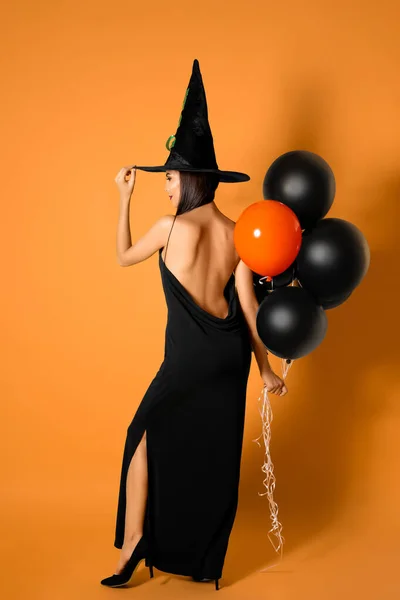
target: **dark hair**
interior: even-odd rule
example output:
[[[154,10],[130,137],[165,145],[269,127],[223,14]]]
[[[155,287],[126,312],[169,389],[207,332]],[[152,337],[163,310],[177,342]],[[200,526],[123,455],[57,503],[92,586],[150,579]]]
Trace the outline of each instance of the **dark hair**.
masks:
[[[213,201],[215,196],[215,191],[219,184],[219,175],[216,173],[180,171],[180,200],[176,211],[176,215],[182,214],[198,207],[209,203]]]

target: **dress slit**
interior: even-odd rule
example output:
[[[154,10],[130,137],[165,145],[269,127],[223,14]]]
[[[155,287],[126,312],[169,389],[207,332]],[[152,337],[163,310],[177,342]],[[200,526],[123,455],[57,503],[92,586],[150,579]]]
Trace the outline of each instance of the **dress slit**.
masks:
[[[123,456],[124,456],[121,469],[119,493],[117,512],[117,518],[114,545],[116,548],[121,549],[124,543],[125,537],[125,532],[126,516],[128,507],[127,496],[127,487],[129,470],[130,466],[145,432],[146,432],[147,461],[147,478],[149,487],[151,478],[149,472],[149,453],[148,449],[149,443],[148,437],[148,432],[145,427],[141,427],[138,422],[133,419],[127,431]],[[147,492],[145,512],[143,527],[143,533],[148,533],[148,503],[149,493]]]

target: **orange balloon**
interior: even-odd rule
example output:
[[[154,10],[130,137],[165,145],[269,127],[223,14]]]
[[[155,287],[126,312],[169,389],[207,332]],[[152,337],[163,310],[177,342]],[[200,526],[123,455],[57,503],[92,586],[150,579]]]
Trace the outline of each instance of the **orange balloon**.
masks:
[[[295,260],[300,250],[302,239],[302,232],[299,220],[293,210],[281,202],[274,200],[263,200],[252,204],[245,209],[237,221],[234,230],[234,242],[237,252],[245,264],[253,271],[260,275],[273,277],[285,271]]]

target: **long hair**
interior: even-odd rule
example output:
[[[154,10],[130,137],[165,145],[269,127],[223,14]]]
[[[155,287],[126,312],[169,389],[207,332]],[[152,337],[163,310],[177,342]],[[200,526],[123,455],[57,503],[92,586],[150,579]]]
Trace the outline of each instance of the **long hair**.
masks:
[[[180,200],[176,211],[176,215],[182,214],[198,207],[209,203],[213,201],[215,196],[215,191],[219,184],[219,175],[215,173],[180,171]]]

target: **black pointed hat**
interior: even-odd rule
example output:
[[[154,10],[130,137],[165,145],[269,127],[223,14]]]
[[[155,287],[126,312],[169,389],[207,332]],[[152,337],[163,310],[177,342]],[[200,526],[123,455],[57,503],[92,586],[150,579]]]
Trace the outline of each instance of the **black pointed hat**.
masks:
[[[169,137],[166,143],[166,148],[171,152],[165,164],[160,166],[135,166],[136,169],[154,172],[172,170],[198,172],[206,172],[219,174],[221,182],[231,183],[247,181],[251,178],[245,173],[233,171],[220,170],[216,160],[213,142],[213,138],[208,120],[208,114],[206,97],[198,60],[193,61],[192,73],[184,100],[176,134]]]

